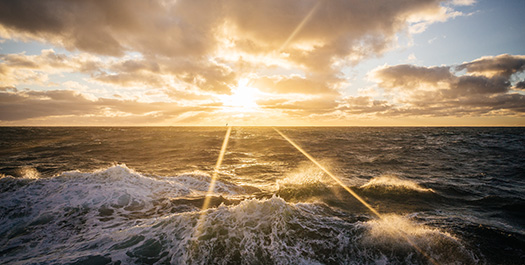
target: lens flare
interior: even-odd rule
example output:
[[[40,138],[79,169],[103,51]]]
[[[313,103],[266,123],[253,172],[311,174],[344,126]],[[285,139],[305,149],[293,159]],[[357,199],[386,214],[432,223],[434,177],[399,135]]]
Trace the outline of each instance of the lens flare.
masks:
[[[215,167],[212,177],[210,181],[209,187],[202,207],[200,216],[195,229],[194,237],[199,237],[202,230],[202,224],[204,223],[206,216],[205,210],[208,208],[211,200],[211,195],[215,188],[216,181],[219,171],[221,165],[224,157],[230,136],[232,128],[232,126],[229,126],[225,135],[221,149]]]
[[[320,5],[322,1],[318,1],[316,4],[309,12],[305,17],[294,30],[291,34],[278,50],[280,52],[286,48],[290,42],[302,29],[305,25],[307,23],[318,8]]]
[[[294,142],[280,131],[276,128],[272,128],[278,133],[305,156],[316,165],[326,174],[331,177],[334,181],[342,187],[366,207],[373,213],[378,217],[381,218],[381,216],[376,210],[357,194],[340,180],[340,179],[336,177],[323,166],[319,163],[311,156]]]
[[[273,129],[292,145],[312,162],[317,166],[326,174],[332,178],[335,182],[343,188],[366,207],[375,215],[382,220],[384,219],[382,215],[370,205],[361,197],[330,172],[310,155],[293,141],[276,128],[274,126]],[[406,233],[391,225],[392,230],[402,237],[417,251],[427,258],[432,264],[439,265],[439,263],[420,248],[408,237]]]

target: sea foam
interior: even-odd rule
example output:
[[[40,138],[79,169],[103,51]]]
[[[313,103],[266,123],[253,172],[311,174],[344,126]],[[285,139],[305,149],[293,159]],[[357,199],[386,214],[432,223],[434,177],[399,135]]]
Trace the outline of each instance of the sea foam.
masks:
[[[407,191],[424,192],[435,192],[431,189],[422,187],[420,185],[413,181],[405,179],[392,175],[383,175],[378,177],[373,178],[365,184],[364,184],[359,188],[368,189],[381,189],[394,191],[396,190],[400,191],[403,190]]]
[[[399,264],[409,261],[413,263],[424,263],[425,259],[389,230],[392,225],[401,230],[409,232],[408,236],[439,261],[449,261],[443,257],[451,254],[463,260],[469,257],[461,242],[454,237],[437,229],[418,225],[401,217],[388,217],[382,220],[369,219],[369,216],[355,216],[336,210],[321,202],[290,203],[277,196],[265,199],[246,199],[232,205],[222,205],[202,211],[195,207],[190,210],[179,211],[172,202],[174,198],[203,197],[209,181],[209,175],[194,173],[164,177],[143,175],[123,165],[117,165],[90,173],[82,172],[67,172],[51,178],[27,179],[5,178],[1,183],[25,181],[0,195],[1,212],[0,243],[3,247],[4,256],[0,258],[0,262],[17,264],[38,263],[103,263],[120,262],[130,264],[170,263],[175,264],[252,264],[255,260],[262,264],[307,264],[344,263],[367,264],[381,262]],[[230,197],[242,192],[242,187],[219,180],[216,194]],[[196,233],[196,227],[202,227],[202,232]],[[202,225],[196,225],[203,215]],[[35,244],[24,244],[24,242],[39,242]]]

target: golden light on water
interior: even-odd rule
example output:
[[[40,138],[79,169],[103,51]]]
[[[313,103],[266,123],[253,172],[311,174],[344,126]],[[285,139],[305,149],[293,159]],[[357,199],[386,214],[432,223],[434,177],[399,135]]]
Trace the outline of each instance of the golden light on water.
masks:
[[[382,220],[384,219],[382,215],[369,204],[365,200],[346,185],[338,178],[329,171],[303,149],[299,146],[293,141],[276,128],[273,127],[274,130],[305,156],[312,162],[317,166],[326,174],[332,178],[335,182],[343,188],[349,193],[356,199],[366,207],[375,215]],[[439,263],[420,248],[409,238],[407,234],[392,225],[390,225],[387,223],[393,231],[402,237],[417,251],[423,255],[433,264],[438,265]]]
[[[206,216],[206,209],[208,209],[211,199],[212,194],[214,191],[217,178],[226,150],[232,129],[230,125],[227,129],[215,167],[205,199],[193,235],[197,240],[203,231],[203,226]],[[381,214],[350,188],[346,185],[337,177],[329,171],[315,159],[292,140],[275,127],[273,127],[274,130],[319,168],[345,190],[362,204],[382,221],[387,221]],[[438,265],[439,263],[431,257],[422,249],[416,245],[406,233],[393,225],[387,223],[390,229],[401,237],[417,251],[427,258],[432,264]]]
[[[340,180],[340,179],[335,176],[330,172],[299,146],[289,138],[276,128],[272,128],[278,133],[292,145],[304,155],[312,162],[317,166],[326,174],[332,178],[336,183],[342,187],[349,193],[366,207],[373,213],[378,217],[381,218],[381,215],[370,205],[351,189]]]
[[[224,157],[230,136],[232,128],[230,125],[227,129],[223,142],[214,170],[213,174],[211,178],[209,186],[203,205],[201,209],[201,213],[195,229],[194,236],[198,237],[202,231],[202,225],[205,219],[206,215],[205,211],[208,207],[211,199],[211,195],[215,188],[216,181],[219,171],[221,165]]]
[[[519,26],[525,24],[525,1],[442,0],[438,1],[384,1],[272,0],[260,1],[168,0],[130,1],[54,1],[32,1],[30,6],[16,1],[0,1],[0,144],[5,143],[0,161],[0,189],[7,187],[5,199],[0,198],[0,215],[9,217],[2,228],[0,264],[14,262],[69,263],[110,262],[159,263],[250,263],[251,259],[279,263],[317,262],[362,263],[522,263],[520,214],[514,207],[516,198],[504,195],[509,192],[519,194],[521,185],[512,182],[512,191],[498,189],[496,179],[519,176],[519,144],[525,125],[525,35]],[[41,242],[57,225],[83,229],[72,239],[66,234]],[[498,200],[467,200],[478,195],[475,185],[481,185]],[[496,138],[499,149],[480,152],[478,141],[489,148]],[[69,208],[88,204],[90,208],[71,215]],[[29,252],[16,248],[21,239],[32,248]],[[84,191],[73,203],[63,199]],[[436,141],[449,152],[435,152]],[[471,31],[469,25],[491,25]],[[477,174],[460,184],[456,179]],[[44,210],[52,208],[61,221]],[[47,190],[59,194],[44,199]],[[353,144],[366,138],[370,144]],[[403,152],[417,145],[417,152]],[[30,195],[33,186],[42,191]],[[445,170],[441,162],[453,164]],[[453,153],[458,149],[475,151]]]

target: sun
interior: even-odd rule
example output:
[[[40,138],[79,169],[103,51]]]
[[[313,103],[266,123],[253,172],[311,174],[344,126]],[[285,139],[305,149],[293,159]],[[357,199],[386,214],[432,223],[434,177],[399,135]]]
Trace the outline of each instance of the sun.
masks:
[[[238,82],[237,86],[232,89],[232,94],[230,95],[222,96],[221,99],[224,105],[230,109],[235,111],[242,112],[256,111],[259,107],[256,102],[262,93],[256,88],[249,86],[250,79],[246,78],[241,78]]]

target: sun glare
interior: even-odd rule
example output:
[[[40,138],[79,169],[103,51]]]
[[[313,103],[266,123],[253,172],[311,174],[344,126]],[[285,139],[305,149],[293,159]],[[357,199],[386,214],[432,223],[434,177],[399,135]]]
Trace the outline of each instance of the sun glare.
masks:
[[[259,97],[261,92],[256,88],[248,86],[250,81],[248,78],[241,78],[239,81],[237,86],[232,90],[232,94],[227,96],[223,96],[222,100],[225,106],[236,111],[244,112],[249,111],[254,111],[259,107],[256,102],[257,98]]]

